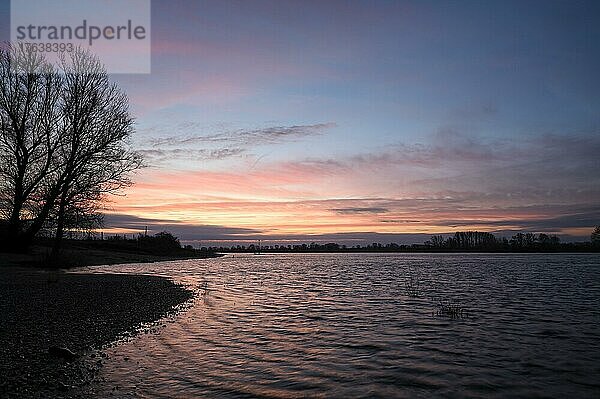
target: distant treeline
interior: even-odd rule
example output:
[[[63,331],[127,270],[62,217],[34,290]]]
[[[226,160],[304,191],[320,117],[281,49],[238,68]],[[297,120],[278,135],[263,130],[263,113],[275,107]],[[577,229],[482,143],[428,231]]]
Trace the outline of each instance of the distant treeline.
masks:
[[[510,238],[498,237],[488,232],[468,231],[466,232],[457,232],[453,235],[445,238],[441,235],[435,235],[422,244],[416,244],[404,245],[393,243],[384,244],[376,243],[365,245],[348,246],[336,243],[329,243],[321,244],[313,242],[309,244],[281,245],[240,245],[228,247],[203,247],[202,250],[218,252],[249,253],[265,252],[276,253],[329,252],[600,252],[600,242],[592,237],[592,242],[562,243],[556,235],[525,233],[517,233]]]
[[[89,235],[86,239],[75,239],[67,240],[67,243],[74,245],[83,245],[87,248],[111,251],[162,256],[187,255],[206,255],[213,252],[205,248],[201,249],[196,249],[189,245],[182,246],[178,238],[169,232],[164,231],[153,235],[139,234],[121,235],[93,236]]]
[[[449,236],[435,235],[422,244],[401,244],[391,243],[385,244],[377,243],[349,246],[336,243],[321,243],[279,245],[262,245],[256,244],[229,246],[210,246],[197,249],[189,245],[182,246],[178,238],[172,234],[165,231],[153,235],[139,234],[106,235],[102,234],[87,234],[86,239],[70,239],[70,243],[84,243],[87,247],[100,249],[159,255],[167,255],[187,253],[205,254],[224,253],[260,253],[264,252],[278,253],[377,252],[600,252],[600,227],[597,227],[590,236],[590,241],[580,242],[562,243],[558,237],[554,235],[529,233],[517,233],[510,238],[498,237],[491,233],[474,231],[457,232]]]

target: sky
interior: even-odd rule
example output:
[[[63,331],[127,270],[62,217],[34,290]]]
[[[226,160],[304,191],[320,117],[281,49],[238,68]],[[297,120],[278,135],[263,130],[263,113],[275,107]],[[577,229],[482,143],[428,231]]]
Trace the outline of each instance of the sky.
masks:
[[[154,0],[151,5],[151,74],[111,74],[129,97],[136,124],[132,145],[145,156],[147,166],[134,176],[135,185],[109,203],[104,232],[171,231],[193,245],[252,242],[261,237],[267,243],[334,241],[348,243],[378,242],[419,243],[433,234],[470,230],[488,231],[508,236],[519,230],[556,234],[567,240],[585,240],[600,220],[600,46],[599,3],[594,1],[459,1],[240,1]],[[9,4],[2,0],[0,19],[9,20]],[[9,31],[4,25],[0,32],[5,39]]]

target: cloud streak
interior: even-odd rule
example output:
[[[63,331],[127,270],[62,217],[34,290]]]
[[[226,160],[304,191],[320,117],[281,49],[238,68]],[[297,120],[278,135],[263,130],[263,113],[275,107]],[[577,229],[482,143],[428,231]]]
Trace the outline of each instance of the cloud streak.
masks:
[[[600,202],[600,178],[596,174],[598,163],[596,154],[600,152],[600,138],[592,136],[547,135],[535,138],[525,138],[517,145],[507,140],[491,140],[466,136],[450,130],[437,134],[429,144],[400,144],[369,152],[333,158],[313,158],[283,161],[262,162],[254,167],[246,162],[221,170],[146,171],[128,197],[117,200],[116,212],[158,219],[180,220],[201,225],[232,226],[256,230],[260,234],[327,234],[335,232],[372,231],[383,233],[430,233],[469,229],[492,231],[519,229],[537,229],[552,232],[567,232],[600,224],[599,215],[591,206]],[[191,149],[178,156],[219,158],[221,153],[195,153]],[[278,140],[289,135],[269,132],[260,133]],[[169,148],[155,148],[164,154]]]
[[[375,214],[386,213],[390,210],[386,208],[376,207],[355,207],[353,208],[338,208],[330,209],[331,211],[341,215],[367,214]]]
[[[311,136],[323,134],[324,131],[336,127],[335,123],[330,122],[309,125],[277,126],[250,130],[246,129],[239,129],[234,131],[222,133],[205,135],[173,136],[153,139],[148,142],[153,146],[164,146],[219,143],[236,144],[243,147],[247,147],[270,144],[278,144]],[[184,125],[179,128],[184,129],[193,128],[193,125]]]
[[[208,134],[183,134],[153,138],[146,141],[139,152],[152,161],[175,160],[202,160],[206,161],[221,160],[240,156],[257,147],[268,145],[275,145],[298,141],[304,138],[322,135],[328,130],[337,126],[334,122],[306,125],[274,126],[257,129],[239,129],[220,133]],[[172,129],[176,131],[190,131],[199,130],[203,128],[200,124],[193,122],[182,122]],[[147,133],[157,129],[146,129]]]
[[[186,149],[182,148],[168,149],[152,148],[154,149],[146,149],[138,150],[139,153],[147,159],[155,161],[170,160],[174,159],[183,160],[195,160],[210,161],[227,159],[238,156],[244,153],[245,150],[241,148],[223,148],[208,150],[210,149]]]

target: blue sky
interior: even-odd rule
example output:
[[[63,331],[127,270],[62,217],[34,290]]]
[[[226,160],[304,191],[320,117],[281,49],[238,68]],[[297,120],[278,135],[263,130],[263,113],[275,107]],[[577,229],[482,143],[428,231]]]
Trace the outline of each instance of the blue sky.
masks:
[[[543,1],[461,2],[431,1],[177,1],[152,1],[152,74],[112,76],[129,95],[138,126],[134,145],[146,154],[151,167],[143,171],[128,196],[113,203],[113,228],[135,229],[129,222],[137,217],[157,228],[180,228],[187,240],[207,239],[206,231],[215,232],[214,240],[252,239],[259,234],[272,239],[333,237],[337,233],[359,238],[382,234],[401,239],[403,234],[429,234],[469,229],[500,232],[522,229],[555,233],[565,237],[585,237],[600,220],[599,158],[600,142],[600,51],[598,46],[600,2]],[[8,20],[7,2],[1,2],[0,19]],[[8,38],[8,30],[3,24],[1,34]]]

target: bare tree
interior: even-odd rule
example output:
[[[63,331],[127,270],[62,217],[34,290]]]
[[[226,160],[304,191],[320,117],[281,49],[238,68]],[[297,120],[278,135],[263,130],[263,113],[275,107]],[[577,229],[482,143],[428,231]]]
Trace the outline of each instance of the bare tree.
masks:
[[[590,239],[593,246],[597,246],[600,247],[600,226],[596,226],[592,233],[591,234]]]
[[[80,227],[89,228],[100,221],[99,212],[104,197],[130,185],[129,174],[141,166],[141,157],[130,148],[128,140],[133,131],[133,120],[130,115],[127,97],[115,84],[110,82],[107,72],[96,56],[79,49],[63,58],[59,72],[53,69],[42,58],[35,61],[42,66],[33,70],[28,79],[27,74],[12,75],[11,56],[6,56],[6,75],[2,75],[2,96],[6,98],[2,116],[3,148],[1,146],[3,183],[9,196],[5,207],[10,215],[8,236],[26,248],[42,227],[50,225],[56,231],[52,255],[57,255],[66,228]],[[19,87],[25,93],[11,96],[13,86]],[[14,121],[24,120],[22,128]],[[25,81],[19,84],[12,82],[20,79]],[[39,105],[32,107],[30,103]]]
[[[62,78],[40,54],[16,47],[9,46],[0,50],[0,203],[3,216],[8,222],[7,236],[3,243],[14,249],[19,247],[21,233],[25,227],[23,223],[36,217],[32,213],[45,188],[47,176],[53,173],[55,168],[54,155],[59,142],[56,128],[60,120],[57,109],[62,82]]]
[[[442,235],[435,235],[431,237],[431,243],[434,248],[443,248],[444,244],[444,239]]]
[[[65,227],[73,227],[73,223],[80,223],[79,227],[98,220],[94,215],[106,194],[115,193],[131,184],[129,173],[141,167],[141,157],[130,149],[127,142],[133,131],[133,120],[129,113],[128,97],[115,84],[110,82],[107,72],[97,57],[83,50],[77,50],[61,63],[65,76],[65,85],[61,98],[61,109],[63,125],[60,132],[62,142],[58,156],[62,169],[58,184],[59,190],[57,198],[56,229],[53,254],[57,256]]]

